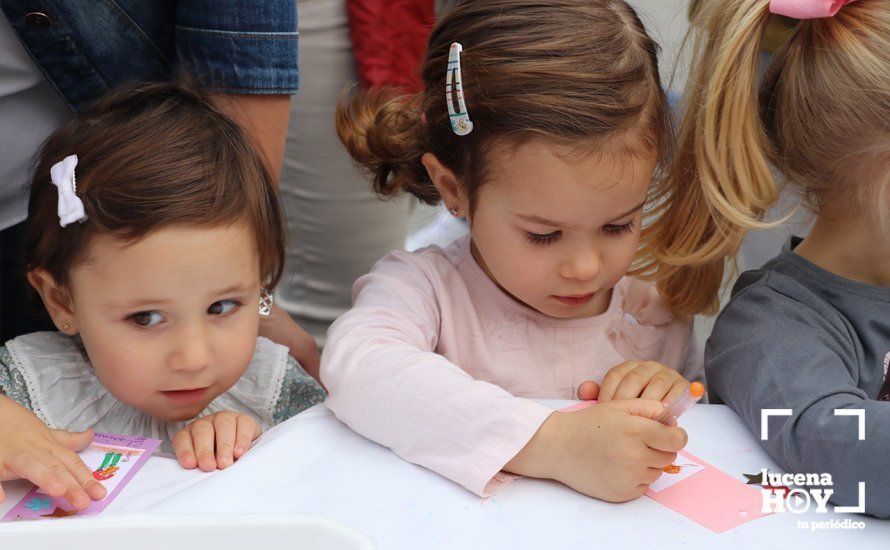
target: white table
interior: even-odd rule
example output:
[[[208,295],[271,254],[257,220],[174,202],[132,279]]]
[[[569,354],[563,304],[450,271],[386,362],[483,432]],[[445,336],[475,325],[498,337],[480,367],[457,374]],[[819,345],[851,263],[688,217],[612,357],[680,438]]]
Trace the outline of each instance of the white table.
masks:
[[[268,432],[233,468],[208,474],[182,470],[172,459],[153,456],[104,515],[142,513],[165,516],[205,518],[218,515],[313,514],[332,518],[370,536],[382,549],[481,548],[590,548],[596,546],[623,548],[785,548],[884,548],[890,538],[890,522],[856,515],[774,513],[718,535],[645,497],[629,503],[611,504],[588,498],[554,482],[521,478],[492,498],[484,500],[457,485],[422,468],[403,461],[387,449],[362,438],[342,424],[321,404]],[[780,471],[739,419],[723,405],[697,405],[680,420],[690,435],[687,450],[733,476],[757,472],[765,467]],[[848,517],[865,523],[865,529],[812,532],[796,528],[797,520],[820,521]],[[7,502],[0,504],[1,515],[24,495],[25,486],[9,486]],[[558,408],[569,402],[547,402]],[[0,524],[0,546],[4,525]]]

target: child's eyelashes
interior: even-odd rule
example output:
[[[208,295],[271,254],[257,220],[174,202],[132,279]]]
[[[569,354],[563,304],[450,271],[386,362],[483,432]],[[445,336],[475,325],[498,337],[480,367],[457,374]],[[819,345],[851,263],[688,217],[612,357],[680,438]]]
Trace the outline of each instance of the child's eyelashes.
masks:
[[[606,225],[603,229],[605,233],[612,235],[617,235],[629,233],[632,233],[634,229],[635,223],[633,220],[625,224],[615,225]]]
[[[562,235],[561,230],[546,234],[539,234],[531,232],[526,232],[526,238],[530,243],[538,245],[546,245],[551,244],[559,240]]]
[[[151,328],[159,325],[166,320],[164,316],[161,312],[154,310],[135,312],[127,316],[126,320],[141,328]],[[231,314],[242,306],[242,302],[238,300],[230,299],[220,300],[213,303],[207,308],[206,313],[215,316],[226,316]]]
[[[212,315],[227,315],[231,313],[241,306],[241,302],[234,300],[226,299],[228,300],[219,300],[210,305],[207,311]]]
[[[156,311],[142,311],[131,314],[127,318],[128,320],[137,326],[147,328],[155,326],[161,323],[164,319],[160,312]]]
[[[528,241],[536,245],[546,245],[551,244],[559,240],[562,236],[562,231],[556,231],[546,234],[542,234],[526,231],[525,234]],[[612,224],[603,226],[603,232],[608,235],[614,236],[632,233],[635,227],[635,220],[624,224]]]

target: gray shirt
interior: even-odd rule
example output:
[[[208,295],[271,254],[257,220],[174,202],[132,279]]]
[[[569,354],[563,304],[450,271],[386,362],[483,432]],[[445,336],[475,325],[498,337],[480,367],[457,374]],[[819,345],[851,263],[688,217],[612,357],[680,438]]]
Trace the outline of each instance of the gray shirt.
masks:
[[[4,229],[26,219],[28,193],[27,186],[32,160],[40,145],[52,132],[74,114],[27,53],[6,18],[0,12],[0,229]]]
[[[792,473],[831,473],[835,493],[831,499],[836,505],[857,506],[860,482],[865,482],[865,513],[881,517],[890,517],[890,406],[884,386],[890,354],[890,288],[877,287],[842,278],[809,262],[791,250],[800,240],[792,238],[786,250],[759,270],[744,272],[734,287],[731,300],[719,316],[706,347],[705,361],[712,402],[725,401],[760,438],[762,409],[792,409],[792,416],[770,418],[767,441],[760,442],[776,461]],[[865,419],[865,440],[858,440],[858,419],[854,416],[837,416],[834,409],[864,409]]]

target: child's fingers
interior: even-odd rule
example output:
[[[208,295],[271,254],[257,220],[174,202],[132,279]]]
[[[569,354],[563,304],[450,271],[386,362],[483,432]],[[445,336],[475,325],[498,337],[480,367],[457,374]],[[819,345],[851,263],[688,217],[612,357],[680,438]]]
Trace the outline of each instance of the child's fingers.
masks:
[[[663,468],[648,467],[643,480],[646,485],[650,485],[659,479],[664,472]]]
[[[637,365],[625,374],[615,390],[613,399],[631,399],[641,397],[644,389],[652,382],[655,375],[660,368],[657,364],[651,363],[643,363]],[[664,386],[662,394],[656,398],[661,399],[669,386]]]
[[[214,428],[211,422],[204,417],[195,421],[190,428],[198,466],[201,470],[207,472],[215,470],[217,466],[214,456],[214,449],[215,437]]]
[[[643,442],[652,449],[662,451],[677,453],[684,448],[687,442],[688,438],[686,431],[679,427],[670,427],[655,423],[643,432]]]
[[[63,430],[51,430],[54,439],[61,445],[74,452],[78,452],[88,447],[92,441],[94,434],[93,430],[89,429],[81,432],[71,432]]]
[[[107,492],[103,485],[94,478],[90,470],[77,454],[72,451],[66,449],[54,453],[55,457],[62,463],[75,479],[78,484],[87,494],[92,500],[100,500],[106,496]]]
[[[64,495],[66,500],[74,507],[79,510],[83,510],[89,506],[91,499],[87,493],[79,485],[75,484],[67,487]]]
[[[235,441],[234,458],[238,459],[246,453],[254,439],[256,439],[261,433],[261,429],[255,419],[247,415],[239,415],[237,419],[238,429]]]
[[[90,502],[90,498],[61,461],[51,455],[47,455],[38,459],[33,456],[25,470],[18,473],[34,483],[52,497],[56,498],[64,496],[72,506],[79,510],[86,508]]]
[[[597,399],[598,394],[600,389],[599,385],[592,381],[588,380],[580,385],[578,389],[577,394],[578,399],[587,401]]]
[[[188,469],[193,469],[198,466],[198,461],[196,455],[190,430],[186,428],[177,433],[173,438],[172,442],[174,453],[182,467]]]
[[[650,448],[647,454],[647,466],[650,467],[662,469],[673,464],[677,456],[677,452],[670,452],[662,451]]]
[[[669,404],[677,398],[685,394],[690,385],[690,383],[681,377],[679,380],[676,380],[671,388],[667,393],[667,394],[662,400],[665,404]]]
[[[10,457],[7,461],[8,468],[15,474],[11,479],[21,478],[30,481],[52,497],[58,497],[63,495],[65,490],[65,486],[50,469],[42,457],[25,453]]]
[[[654,399],[660,400],[664,402],[670,402],[666,398],[672,390],[675,384],[682,379],[675,371],[670,371],[665,368],[661,368],[659,372],[654,373],[640,395],[641,398]]]
[[[60,478],[65,487],[63,493],[66,500],[78,510],[82,510],[89,506],[91,499],[88,493],[86,492],[81,484],[72,473],[68,470],[67,465],[57,459],[50,464],[50,468],[58,478]]]
[[[600,385],[598,396],[597,398],[599,403],[609,401],[615,398],[615,392],[626,374],[635,367],[639,363],[631,361],[627,361],[616,366],[609,370]]]
[[[238,425],[234,414],[226,413],[219,413],[214,416],[213,425],[215,433],[216,447],[216,465],[220,470],[232,465],[234,458],[233,454],[235,445],[235,441]]]
[[[633,399],[616,402],[616,405],[620,405],[623,410],[632,415],[641,417],[649,420],[653,419],[661,413],[665,407],[660,401],[645,399]],[[650,428],[659,426],[659,424],[655,423],[649,426]]]

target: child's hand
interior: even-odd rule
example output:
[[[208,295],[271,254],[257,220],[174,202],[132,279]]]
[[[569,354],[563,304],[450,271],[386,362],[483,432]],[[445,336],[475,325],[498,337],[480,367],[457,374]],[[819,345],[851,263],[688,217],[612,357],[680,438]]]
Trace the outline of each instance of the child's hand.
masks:
[[[91,499],[100,500],[106,496],[106,489],[92,477],[91,472],[75,452],[86,448],[92,440],[93,434],[91,430],[84,432],[68,432],[60,430],[51,430],[32,413],[11,399],[0,395],[0,481],[22,478],[29,480],[52,497],[65,497],[70,504],[79,510],[86,509]],[[0,503],[6,498],[0,485]]]
[[[189,469],[197,467],[206,472],[216,469],[225,469],[246,453],[252,442],[260,436],[262,431],[257,421],[251,416],[231,411],[223,411],[197,419],[175,435],[172,441],[175,454],[183,467]]]
[[[660,401],[635,399],[614,401],[567,413],[555,412],[548,418],[525,447],[503,468],[508,471],[534,477],[555,479],[584,494],[607,501],[620,502],[638,498],[663,472],[663,468],[673,463],[677,454],[687,443],[687,434],[682,428],[664,425],[651,419],[664,409]]]
[[[626,399],[639,398],[660,400],[664,403],[668,403],[685,392],[690,384],[678,372],[654,361],[627,361],[611,368],[604,378],[601,386],[589,380],[582,383],[578,390],[578,398],[584,400],[598,399],[599,404],[617,399]]]

